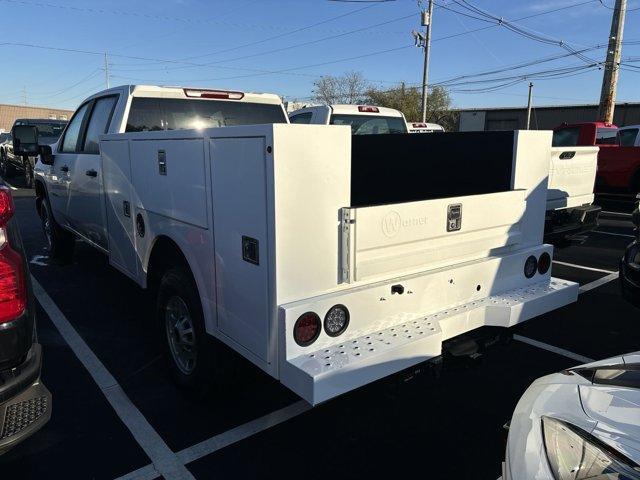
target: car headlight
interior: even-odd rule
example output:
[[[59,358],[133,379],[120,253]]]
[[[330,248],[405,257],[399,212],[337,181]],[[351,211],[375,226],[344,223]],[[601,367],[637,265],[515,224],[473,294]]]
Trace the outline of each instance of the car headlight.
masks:
[[[555,479],[560,480],[571,480],[594,479],[602,480],[617,479],[636,480],[640,479],[640,466],[628,459],[611,447],[605,444],[580,428],[563,421],[549,417],[542,417],[542,427],[544,443],[548,461]]]

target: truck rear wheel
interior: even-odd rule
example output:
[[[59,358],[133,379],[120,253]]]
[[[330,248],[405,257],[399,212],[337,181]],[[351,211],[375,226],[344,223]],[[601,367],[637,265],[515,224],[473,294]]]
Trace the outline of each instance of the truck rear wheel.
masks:
[[[63,261],[69,261],[72,257],[75,244],[75,240],[73,236],[59,225],[57,223],[53,217],[48,199],[44,196],[40,208],[40,215],[42,228],[44,233],[50,258]]]
[[[196,286],[190,274],[182,267],[171,267],[163,274],[158,288],[156,304],[156,315],[160,329],[164,353],[173,378],[179,386],[199,395],[207,393],[210,389],[217,372],[217,367],[214,356],[213,338],[208,338],[204,326],[204,317]]]

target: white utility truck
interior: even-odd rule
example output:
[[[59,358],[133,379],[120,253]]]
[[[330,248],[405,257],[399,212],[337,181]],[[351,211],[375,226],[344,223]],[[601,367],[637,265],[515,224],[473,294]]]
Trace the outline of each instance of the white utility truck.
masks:
[[[352,134],[359,135],[397,133],[407,133],[408,130],[404,115],[399,111],[394,109],[383,107],[364,105],[349,105],[336,104],[332,105],[314,106],[299,109],[289,114],[290,123],[297,124],[338,125],[347,125],[351,127]]]
[[[75,113],[84,117],[79,128],[74,117],[58,145],[59,153],[43,146],[37,176],[39,209],[49,238],[73,232],[109,255],[109,263],[139,284],[156,292],[156,314],[173,374],[183,386],[213,380],[217,343],[208,341],[207,333],[235,350],[314,405],[393,373],[440,356],[445,342],[484,326],[509,327],[577,300],[578,284],[551,277],[552,246],[542,244],[552,132],[517,131],[434,135],[352,135],[349,127],[287,124],[276,96],[217,91],[124,87],[93,96]],[[104,96],[117,96],[100,141],[91,176],[86,163],[72,163],[63,146],[75,143],[76,150],[86,149],[94,114]],[[187,112],[198,112],[198,122],[254,122],[254,107],[266,124],[176,130]],[[424,152],[447,159],[435,168],[425,168]],[[81,176],[83,197],[74,211],[75,175]],[[146,95],[163,106],[152,106]],[[50,201],[59,202],[51,214]]]

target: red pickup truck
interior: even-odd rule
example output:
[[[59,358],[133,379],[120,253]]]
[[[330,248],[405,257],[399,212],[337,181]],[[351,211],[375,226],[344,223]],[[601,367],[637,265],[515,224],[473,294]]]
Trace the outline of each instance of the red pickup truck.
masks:
[[[615,191],[625,191],[636,193],[640,191],[640,148],[637,143],[628,141],[629,134],[633,132],[633,128],[618,129],[616,125],[600,122],[586,122],[588,123],[564,124],[555,128],[553,136],[553,146],[583,146],[594,145],[600,147],[598,158],[598,168],[596,180],[596,193],[601,193]],[[621,133],[624,133],[625,141],[621,141]]]

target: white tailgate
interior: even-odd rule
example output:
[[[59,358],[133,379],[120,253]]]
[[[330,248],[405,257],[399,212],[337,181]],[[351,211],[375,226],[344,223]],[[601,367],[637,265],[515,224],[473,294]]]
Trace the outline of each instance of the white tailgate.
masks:
[[[552,147],[547,197],[547,210],[552,209],[571,207],[592,203],[597,164],[598,147]]]
[[[344,208],[342,212],[341,239],[341,261],[342,281],[349,283],[383,275],[435,268],[448,264],[497,254],[518,243],[521,237],[520,221],[525,211],[525,189],[503,192],[370,207]],[[449,211],[460,207],[461,215],[459,228],[449,225]]]

